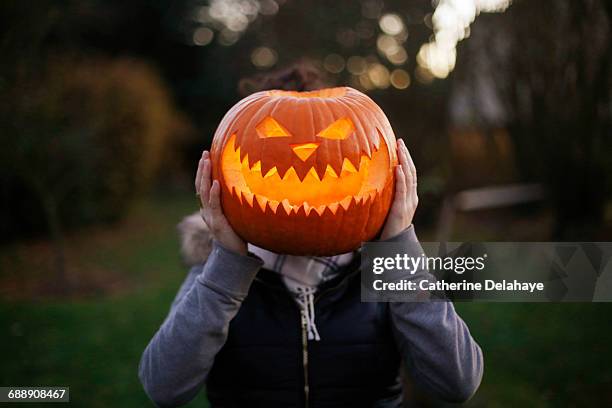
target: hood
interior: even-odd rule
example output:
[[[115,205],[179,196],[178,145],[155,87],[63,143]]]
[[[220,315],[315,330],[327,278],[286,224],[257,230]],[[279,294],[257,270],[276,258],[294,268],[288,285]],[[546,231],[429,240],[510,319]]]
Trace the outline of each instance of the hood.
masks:
[[[193,266],[205,262],[212,248],[212,236],[207,226],[198,212],[185,217],[177,226],[180,240],[182,258],[186,265]]]

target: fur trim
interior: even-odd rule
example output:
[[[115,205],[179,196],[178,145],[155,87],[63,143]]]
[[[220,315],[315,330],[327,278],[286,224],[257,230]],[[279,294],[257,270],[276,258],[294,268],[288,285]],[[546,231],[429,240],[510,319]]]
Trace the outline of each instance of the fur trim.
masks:
[[[212,237],[208,227],[198,212],[184,218],[177,226],[181,243],[181,252],[183,260],[188,266],[191,266],[205,262],[211,252],[212,246]]]

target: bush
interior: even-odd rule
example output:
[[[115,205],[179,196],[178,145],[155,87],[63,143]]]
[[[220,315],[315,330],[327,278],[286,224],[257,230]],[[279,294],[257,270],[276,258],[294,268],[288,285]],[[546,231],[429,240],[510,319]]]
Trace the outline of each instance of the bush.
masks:
[[[124,213],[134,198],[148,186],[173,142],[187,131],[188,127],[183,117],[174,108],[169,94],[155,71],[142,62],[127,58],[113,59],[100,58],[80,59],[64,57],[49,59],[39,70],[24,74],[17,73],[11,85],[5,86],[0,95],[0,138],[3,148],[0,154],[5,169],[0,176],[0,194],[3,208],[0,216],[4,239],[16,234],[21,235],[54,228],[51,224],[72,227],[87,223],[117,219]]]

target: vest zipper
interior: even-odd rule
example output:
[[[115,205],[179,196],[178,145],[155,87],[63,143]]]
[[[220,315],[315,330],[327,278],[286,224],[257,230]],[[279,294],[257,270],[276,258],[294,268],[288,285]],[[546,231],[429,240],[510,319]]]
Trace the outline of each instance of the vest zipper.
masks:
[[[300,311],[301,317],[302,339],[302,358],[304,374],[304,392],[305,402],[304,407],[308,408],[309,404],[309,391],[308,368],[308,341],[307,324],[306,317],[303,311]]]
[[[300,311],[301,323],[302,345],[302,359],[304,374],[304,386],[305,408],[309,408],[309,392],[308,369],[308,342],[307,321],[303,310],[298,307],[293,297],[285,290],[274,286],[264,281],[260,278],[256,277],[255,279],[266,286],[284,292],[291,300],[293,305]],[[343,286],[348,282],[349,278],[358,272],[358,270],[344,277],[338,284],[319,293],[314,299],[315,305],[321,297]]]

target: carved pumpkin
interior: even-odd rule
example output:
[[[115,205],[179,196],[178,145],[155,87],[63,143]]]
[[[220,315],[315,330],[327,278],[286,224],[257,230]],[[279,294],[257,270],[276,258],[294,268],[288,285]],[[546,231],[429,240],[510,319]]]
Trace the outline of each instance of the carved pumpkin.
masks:
[[[394,190],[394,167],[397,163],[395,136],[385,114],[369,97],[352,88],[332,88],[315,91],[301,92],[273,90],[255,93],[237,103],[224,117],[215,134],[212,146],[213,177],[220,181],[223,210],[232,227],[246,241],[278,253],[301,255],[331,255],[350,251],[376,236],[385,221]]]

